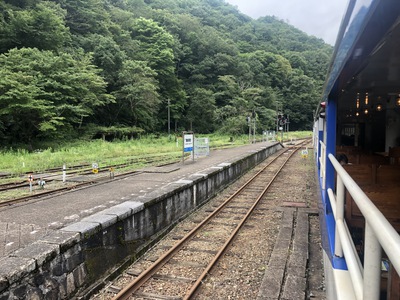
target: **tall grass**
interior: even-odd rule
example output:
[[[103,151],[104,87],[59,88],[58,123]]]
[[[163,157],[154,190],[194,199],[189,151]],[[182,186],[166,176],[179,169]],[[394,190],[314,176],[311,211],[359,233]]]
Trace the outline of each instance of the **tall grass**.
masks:
[[[19,174],[30,171],[42,171],[52,168],[61,167],[64,163],[69,166],[81,164],[89,164],[96,162],[102,165],[124,162],[129,159],[140,157],[148,157],[162,154],[173,155],[177,156],[182,150],[182,138],[173,136],[162,136],[158,137],[150,135],[139,139],[109,142],[101,140],[95,140],[88,142],[76,142],[65,145],[61,145],[57,147],[39,150],[32,152],[16,149],[0,151],[0,172]],[[196,135],[196,137],[208,137],[209,139],[211,148],[220,147],[231,147],[250,143],[247,135],[233,137],[219,134],[211,134],[209,135]],[[288,138],[300,138],[306,136],[310,136],[311,132],[304,132],[302,133],[290,133]],[[259,134],[258,139],[263,138]]]

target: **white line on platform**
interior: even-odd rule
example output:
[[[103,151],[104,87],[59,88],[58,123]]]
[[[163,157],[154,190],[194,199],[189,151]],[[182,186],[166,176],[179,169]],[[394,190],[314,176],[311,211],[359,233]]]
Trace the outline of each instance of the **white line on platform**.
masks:
[[[78,219],[79,217],[79,215],[75,214],[73,215],[64,217],[65,221],[66,220]]]

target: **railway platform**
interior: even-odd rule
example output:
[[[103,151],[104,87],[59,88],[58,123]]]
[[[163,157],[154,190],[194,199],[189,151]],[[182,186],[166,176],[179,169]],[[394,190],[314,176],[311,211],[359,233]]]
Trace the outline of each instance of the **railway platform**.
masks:
[[[114,208],[125,203],[145,203],[149,195],[161,190],[163,193],[176,183],[185,183],[186,179],[194,175],[204,176],[205,170],[218,169],[224,164],[228,165],[234,161],[238,161],[272,144],[267,142],[227,149],[211,151],[210,156],[192,161],[187,161],[183,164],[179,163],[162,167],[152,167],[142,170],[136,175],[79,189],[55,196],[49,196],[27,203],[22,203],[0,209],[0,299],[2,299],[2,292],[10,283],[8,276],[12,268],[28,267],[29,261],[25,259],[22,264],[17,261],[20,256],[14,253],[24,253],[24,249],[31,245],[39,243],[50,236],[59,235],[63,239],[67,232],[61,230],[81,223],[80,222],[105,210]],[[270,295],[267,289],[271,286],[270,281],[275,280],[273,271],[270,275],[265,274],[260,294],[259,299],[276,299],[272,298],[266,298],[262,295]],[[304,214],[310,213],[307,207],[293,203],[285,209],[285,215],[292,215],[298,210],[302,210]],[[278,239],[278,243],[274,252],[276,265],[284,263],[279,253],[283,251],[282,246],[288,241],[284,239]],[[77,287],[79,283],[75,277],[84,277],[88,274],[81,274],[70,279],[65,279],[64,299],[72,289],[68,280],[73,280],[72,286]],[[292,285],[292,291],[286,290],[288,297],[296,296],[296,285]],[[297,243],[307,248],[304,244],[308,243],[308,239],[299,237]],[[306,265],[296,266],[296,262],[290,262],[291,266],[296,267],[295,270],[306,269]],[[306,251],[300,256],[307,258],[303,262],[307,260],[310,253]],[[306,275],[297,275],[303,283]],[[15,262],[15,266],[8,263],[11,261]],[[322,276],[320,269],[317,276]],[[315,208],[310,212],[316,214]],[[289,225],[283,225],[284,229]],[[71,239],[72,235],[65,239]]]
[[[50,233],[105,209],[132,199],[139,202],[149,193],[178,181],[196,173],[200,173],[206,169],[215,167],[222,163],[227,163],[237,160],[270,144],[265,142],[220,150],[211,151],[209,156],[194,160],[186,160],[184,164],[180,162],[162,167],[151,167],[142,169],[135,175],[112,181],[108,181],[57,195],[46,196],[34,201],[26,202],[7,207],[0,208],[0,258],[8,255],[14,251],[29,244]]]

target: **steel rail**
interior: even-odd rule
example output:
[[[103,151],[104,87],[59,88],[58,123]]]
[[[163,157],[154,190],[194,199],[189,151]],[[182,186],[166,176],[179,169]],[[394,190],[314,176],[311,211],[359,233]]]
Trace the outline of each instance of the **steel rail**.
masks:
[[[117,295],[113,297],[113,300],[127,300],[148,280],[170,260],[185,244],[188,241],[194,236],[195,236],[202,227],[210,222],[213,217],[215,216],[257,177],[275,161],[290,149],[295,149],[297,150],[304,145],[308,140],[299,145],[288,148],[272,160],[264,167],[253,176],[242,186],[209,215],[178,242],[165,253],[161,256],[148,268],[121,290]],[[229,238],[215,256],[213,260],[207,266],[205,270],[196,281],[189,292],[189,294],[183,299],[189,299],[194,294],[209,271],[223,253],[248,217],[251,213],[250,211],[240,223]],[[293,151],[284,162],[276,173],[273,178],[257,199],[257,203],[254,203],[251,208],[252,212],[257,204],[290,158],[296,151]]]
[[[112,168],[121,169],[129,166],[136,163],[142,163],[149,164],[161,162],[167,156],[163,155],[159,155],[161,156],[153,157],[150,159],[142,158],[132,159],[127,161],[123,163],[106,165],[99,168],[97,172],[102,173],[108,172]],[[53,177],[61,175],[62,168],[53,168],[51,169],[44,170],[40,172],[36,171],[25,172],[22,174],[27,175],[32,174],[37,178],[41,178],[47,182],[51,182]],[[84,164],[82,165],[77,165],[69,167],[66,173],[69,175],[79,174],[80,175],[89,175],[93,174],[93,171],[89,164]],[[8,190],[21,188],[28,187],[29,183],[25,182],[28,180],[19,179],[18,181],[0,184],[0,191],[4,191]],[[174,161],[159,165],[160,166],[171,164],[179,162],[179,160],[174,160]]]
[[[108,177],[104,176],[94,180],[78,183],[64,187],[58,188],[57,189],[41,191],[41,192],[34,195],[29,195],[13,199],[0,202],[0,207],[10,206],[17,203],[26,202],[32,199],[39,199],[45,196],[61,193],[65,191],[70,191],[90,185],[90,186],[109,182]],[[144,173],[139,171],[131,171],[124,173],[115,175],[114,179],[115,178],[124,178],[124,176],[138,175]]]
[[[8,206],[22,202],[26,202],[32,199],[37,199],[46,196],[72,190],[86,186],[108,182],[108,176],[102,176],[82,183],[78,183],[64,187],[59,188],[50,190],[41,190],[41,192],[34,195],[28,195],[13,199],[1,201],[0,203],[0,207]],[[143,171],[134,170],[118,174],[115,174],[113,178],[122,178],[133,175],[138,175],[143,173]],[[16,186],[12,186],[7,188],[0,186],[0,192],[9,190],[14,189],[29,187],[29,183],[24,183]],[[74,171],[67,174],[74,174],[78,173],[81,175],[87,175],[92,174],[92,171],[81,172],[83,170]],[[108,168],[114,166],[109,166],[107,167],[102,167],[99,171],[99,173],[106,172]],[[174,162],[157,165],[159,167],[169,165],[177,162],[175,160]],[[41,179],[45,179],[47,183],[53,181],[57,181],[52,179],[49,180],[46,176]],[[149,162],[155,162],[158,160],[152,160]],[[129,163],[126,163],[126,166],[129,166]],[[53,177],[53,175],[47,177]],[[121,166],[122,164],[118,165]]]
[[[190,299],[198,289],[202,282],[209,272],[218,261],[224,253],[235,237],[244,224],[250,216],[271,185],[279,174],[288,161],[296,151],[293,151],[287,158],[282,165],[277,171],[270,181],[263,190],[254,203],[240,222],[234,230],[228,239],[223,246],[214,257],[192,287],[190,291],[185,295],[184,299]],[[266,170],[264,168],[262,171]]]

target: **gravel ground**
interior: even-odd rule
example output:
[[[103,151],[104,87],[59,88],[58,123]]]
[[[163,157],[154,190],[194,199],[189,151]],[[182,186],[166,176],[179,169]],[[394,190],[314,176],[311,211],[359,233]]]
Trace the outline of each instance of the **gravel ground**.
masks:
[[[301,158],[300,154],[295,154],[276,181],[271,186],[272,191],[268,193],[256,209],[237,237],[225,253],[217,266],[212,270],[203,283],[195,299],[256,299],[280,229],[283,214],[281,208],[293,205],[313,210],[314,214],[309,214],[309,248],[310,258],[308,262],[306,275],[307,279],[307,290],[304,294],[306,299],[325,299],[322,258],[319,227],[319,219],[316,213],[317,204],[316,187],[314,172],[314,163],[312,158]],[[182,236],[208,215],[211,210],[218,206],[257,171],[262,167],[259,166],[244,176],[230,187],[179,224],[159,243],[134,264],[130,267],[131,273],[137,273],[146,268]],[[190,277],[190,273],[210,254],[203,252],[193,252],[190,256],[186,252],[185,263],[182,267],[182,277]],[[91,299],[111,299],[114,294],[109,292],[115,287],[121,287],[130,280],[131,276],[123,275],[110,284]],[[174,288],[178,290],[187,288],[186,283],[178,283]],[[160,274],[168,274],[168,270],[162,270]]]

